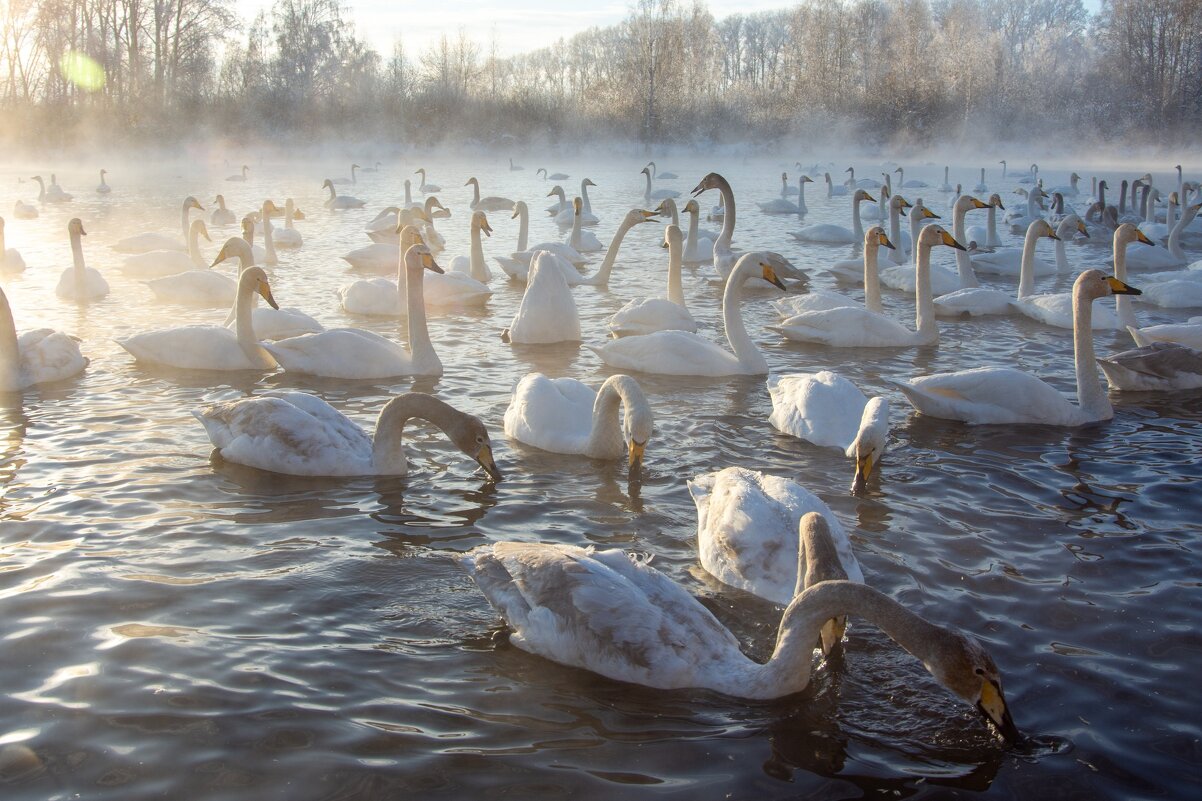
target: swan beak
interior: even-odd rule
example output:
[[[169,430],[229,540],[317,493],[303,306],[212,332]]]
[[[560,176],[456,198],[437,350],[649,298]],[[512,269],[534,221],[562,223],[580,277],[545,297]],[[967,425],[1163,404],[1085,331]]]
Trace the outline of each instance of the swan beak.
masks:
[[[476,460],[495,483],[501,481],[503,477],[496,465],[493,456],[490,444],[484,444],[479,450],[475,456]]]
[[[1090,237],[1087,229],[1083,222],[1079,220],[1077,228],[1079,232],[1086,237]]]
[[[765,263],[761,263],[762,273],[763,280],[768,281],[783,291],[788,291],[783,282],[777,276],[773,267]]]
[[[997,208],[1002,209],[1000,210],[1005,210],[1005,208],[1000,198],[1000,196],[997,200],[996,204]]]
[[[945,231],[943,231],[941,235],[943,244],[947,245],[955,249],[964,251],[968,250],[965,246],[959,243],[952,235]]]
[[[973,208],[978,209],[985,209],[989,207],[988,204],[985,203],[976,198],[972,198],[973,204]]]
[[[294,208],[293,217],[294,220],[302,220],[306,219],[304,212],[297,208]]]
[[[846,618],[844,617],[830,619],[824,623],[820,631],[821,643],[824,656],[829,656],[841,643],[845,633],[846,627]]]
[[[669,249],[669,245],[667,241],[665,241],[661,243],[661,248],[665,249]]]
[[[491,237],[493,230],[486,217],[483,217],[481,223],[480,228],[482,232]]]
[[[643,217],[645,221],[649,220],[657,216],[660,216],[660,213],[656,211],[643,210],[639,210]]]
[[[199,229],[199,233],[204,236],[207,241],[212,241],[206,227],[202,224]]]
[[[520,213],[515,203],[515,209],[512,215],[511,214],[511,219],[515,219],[519,217]]]
[[[802,183],[810,182],[814,182],[813,179],[808,176],[803,176],[801,180]]]
[[[708,188],[704,186],[704,182],[697,185],[690,193],[695,197],[699,195],[704,192]]]
[[[438,274],[444,274],[444,270],[435,262],[433,256],[428,253],[422,253],[422,267]]]
[[[1136,228],[1136,241],[1143,243],[1148,245],[1155,246],[1155,243],[1150,240],[1143,232]]]
[[[886,234],[883,231],[879,233],[879,245],[885,247],[889,249],[896,249],[895,245],[891,242]]]
[[[854,493],[863,489],[874,466],[872,454],[868,453],[858,457],[855,461],[856,466],[852,486],[852,492]]]
[[[1112,276],[1105,279],[1111,290],[1112,294],[1119,295],[1141,295],[1142,291],[1123,282]]]
[[[1051,231],[1047,234],[1048,238],[1058,241],[1061,241],[1061,237],[1060,237],[1053,231]]]
[[[977,704],[977,709],[997,730],[1007,744],[1016,744],[1022,741],[1022,736],[1013,720],[1001,690],[992,680],[986,679],[982,682],[980,698]]]
[[[265,281],[260,281],[257,287],[257,291],[272,308],[277,310],[279,309],[278,305],[273,296],[269,284]]]
[[[641,470],[646,444],[646,442],[641,443],[632,438],[629,443],[628,450],[628,467],[631,472]]]
[[[941,219],[940,215],[936,214],[929,209],[924,206],[923,211],[924,212],[923,217],[925,219]]]
[[[863,198],[863,199],[868,201],[871,202],[876,202],[876,199],[866,192],[865,191]]]

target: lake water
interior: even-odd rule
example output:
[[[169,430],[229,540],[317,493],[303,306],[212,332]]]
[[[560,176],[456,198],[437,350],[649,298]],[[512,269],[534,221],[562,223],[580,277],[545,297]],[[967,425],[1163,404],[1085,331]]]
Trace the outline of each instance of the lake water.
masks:
[[[429,328],[447,371],[438,381],[345,382],[259,374],[175,373],[138,367],[113,339],[140,330],[223,319],[225,313],[159,305],[140,282],[122,276],[111,242],[141,230],[177,231],[181,197],[194,193],[210,211],[217,191],[240,216],[267,197],[297,199],[305,244],[268,271],[279,303],[305,309],[329,326],[351,324],[403,338],[399,322],[344,315],[333,291],[354,278],[339,256],[368,242],[362,230],[379,209],[401,199],[401,181],[423,165],[455,216],[438,222],[450,255],[468,253],[468,176],[477,174],[484,190],[531,203],[531,244],[559,234],[542,211],[549,186],[528,169],[509,173],[504,158],[396,160],[344,190],[369,202],[366,210],[327,212],[319,185],[345,165],[255,162],[245,185],[222,180],[238,166],[200,158],[131,175],[131,167],[109,163],[112,196],[97,196],[93,166],[57,169],[74,203],[44,207],[37,221],[11,219],[13,201],[37,196],[26,177],[57,165],[10,165],[0,171],[8,245],[22,251],[30,270],[3,283],[20,329],[48,324],[78,335],[92,364],[80,378],[3,397],[0,423],[0,797],[14,799],[644,798],[720,799],[990,796],[1001,798],[1179,798],[1194,794],[1202,769],[1199,531],[1202,403],[1196,393],[1115,396],[1115,420],[1079,429],[968,426],[917,416],[885,379],[984,365],[1018,365],[1072,393],[1071,334],[1012,317],[942,322],[938,346],[900,350],[839,350],[789,344],[762,326],[777,319],[763,293],[742,309],[774,372],[834,369],[893,402],[891,446],[866,494],[850,496],[851,463],[839,453],[775,433],[763,379],[639,378],[657,416],[641,482],[628,483],[626,466],[540,452],[507,440],[500,428],[512,385],[533,369],[599,384],[610,372],[589,350],[575,346],[513,347],[500,341],[523,292],[497,272],[487,313],[434,313]],[[870,625],[852,622],[844,658],[821,668],[803,695],[754,704],[705,692],[645,690],[551,663],[509,645],[497,616],[452,557],[489,541],[521,539],[616,547],[653,555],[655,564],[702,598],[758,658],[771,651],[780,610],[709,580],[696,563],[696,514],[685,479],[734,464],[792,478],[824,498],[850,531],[868,582],[929,619],[980,637],[999,665],[1015,720],[1039,745],[1011,752],[912,658]],[[300,479],[259,472],[217,458],[192,409],[277,388],[312,391],[369,428],[387,397],[414,388],[432,392],[487,422],[505,480],[495,486],[431,427],[415,425],[407,438],[412,472],[408,478]],[[664,184],[687,193],[709,169],[730,177],[740,206],[735,246],[778,249],[831,288],[816,268],[852,249],[801,245],[788,236],[797,218],[761,215],[753,204],[778,194],[780,163],[663,159],[681,178]],[[667,263],[658,222],[629,233],[609,289],[575,288],[586,342],[600,343],[605,319],[632,297],[662,292]],[[642,195],[639,157],[545,164],[598,184],[591,194],[603,241]],[[109,278],[112,294],[89,307],[59,301],[53,288],[70,259],[65,226],[72,215],[84,220],[86,260]],[[720,337],[719,292],[709,268],[685,269],[686,297],[705,334]],[[810,185],[808,222],[848,222],[848,202]],[[517,222],[495,213],[486,257],[513,250]],[[1074,268],[1104,265],[1109,248],[1069,247]],[[912,300],[886,289],[887,310],[912,322]],[[1143,322],[1183,320],[1189,313],[1136,306]],[[906,177],[941,182],[942,165],[914,165]],[[1130,347],[1126,336],[1098,334],[1099,354]],[[1016,206],[1020,200],[992,169],[990,184]],[[927,188],[926,202],[946,217],[947,196]],[[965,164],[952,178],[974,185],[977,166]],[[1040,280],[1039,288],[1068,288],[1071,275]],[[215,244],[238,231],[213,228]]]

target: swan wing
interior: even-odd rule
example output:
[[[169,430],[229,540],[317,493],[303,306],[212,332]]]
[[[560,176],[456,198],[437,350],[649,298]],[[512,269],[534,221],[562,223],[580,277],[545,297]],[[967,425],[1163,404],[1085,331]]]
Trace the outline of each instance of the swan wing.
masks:
[[[697,331],[697,324],[687,309],[665,298],[641,298],[631,300],[610,318],[607,324],[608,329],[618,336],[639,335],[664,330],[679,330],[693,332]]]
[[[356,379],[371,379],[388,378],[407,374],[412,368],[411,356],[397,343],[372,332],[351,328],[340,328],[280,340],[264,345],[286,371],[333,378]]]
[[[682,331],[661,331],[647,335],[627,337],[612,340],[600,346],[589,346],[606,364],[620,369],[667,375],[715,376],[739,374],[747,372],[732,353],[694,333]]]
[[[569,378],[551,379],[539,373],[530,373],[523,377],[514,388],[504,419],[504,429],[507,435],[523,443],[552,452],[575,454],[583,453],[589,438],[596,392],[580,381]]]
[[[252,364],[239,345],[234,332],[221,326],[198,325],[141,333],[119,340],[118,343],[139,361],[187,369],[207,369],[218,370],[241,369],[259,369],[260,365]]]
[[[884,347],[913,344],[915,334],[897,321],[859,307],[839,307],[831,309],[804,312],[769,326],[791,340],[825,344],[837,347]]]
[[[21,386],[27,386],[32,384],[56,381],[71,377],[83,371],[89,360],[82,355],[78,341],[63,332],[51,329],[35,329],[21,333],[17,341],[20,364]]]
[[[1077,408],[1050,385],[1030,374],[1013,368],[986,367],[915,378],[908,382],[894,382],[918,411],[932,416],[975,424],[1038,423],[1063,424],[1076,418]]]
[[[867,398],[851,381],[831,371],[821,371],[813,374],[797,374],[773,375],[768,378],[767,385],[773,407],[769,422],[779,431],[811,442],[817,445],[845,450],[856,437]]]

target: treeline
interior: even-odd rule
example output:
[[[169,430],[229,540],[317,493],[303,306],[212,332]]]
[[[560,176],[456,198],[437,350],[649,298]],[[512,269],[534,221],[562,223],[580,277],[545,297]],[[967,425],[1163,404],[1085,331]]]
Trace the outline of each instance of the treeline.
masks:
[[[1104,0],[1094,15],[1078,0],[812,0],[776,11],[714,18],[702,2],[638,0],[620,25],[586,30],[553,46],[511,57],[498,57],[495,45],[452,33],[414,57],[398,41],[392,53],[381,55],[360,39],[338,0],[280,0],[247,24],[237,17],[231,0],[12,0],[5,4],[0,52],[0,101],[7,143],[68,146],[82,139],[127,143],[217,136],[293,140],[392,138],[400,146],[532,143],[582,146],[602,138],[689,145],[750,141],[768,148],[797,139],[873,145],[1071,137],[1171,145],[1193,142],[1202,120],[1202,0]]]

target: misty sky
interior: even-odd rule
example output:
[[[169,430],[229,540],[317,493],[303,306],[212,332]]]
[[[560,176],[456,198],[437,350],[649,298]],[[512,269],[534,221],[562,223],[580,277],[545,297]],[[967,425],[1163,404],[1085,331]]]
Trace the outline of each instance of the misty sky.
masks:
[[[414,59],[443,33],[454,37],[460,28],[487,49],[494,30],[500,55],[510,55],[543,47],[593,26],[612,26],[627,15],[631,4],[623,0],[601,0],[597,3],[576,5],[562,0],[510,0],[500,3],[495,0],[457,0],[428,7],[389,0],[346,0],[360,34],[382,55],[390,55],[395,39],[402,39],[409,57]],[[744,13],[792,6],[787,0],[708,0],[707,5],[714,17],[721,18],[733,13]],[[248,19],[261,8],[270,8],[274,0],[254,0],[238,6]]]

